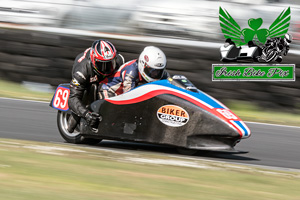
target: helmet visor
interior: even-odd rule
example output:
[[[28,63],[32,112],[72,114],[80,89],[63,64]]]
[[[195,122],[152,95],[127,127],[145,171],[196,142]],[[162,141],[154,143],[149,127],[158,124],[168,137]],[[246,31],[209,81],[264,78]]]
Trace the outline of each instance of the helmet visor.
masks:
[[[149,67],[146,63],[144,69],[144,73],[148,76],[153,79],[161,79],[162,76],[164,72],[164,68],[162,69],[157,69]]]
[[[96,70],[103,74],[109,74],[113,73],[116,67],[116,61],[115,59],[108,61],[107,62],[96,59],[95,60],[95,66]]]

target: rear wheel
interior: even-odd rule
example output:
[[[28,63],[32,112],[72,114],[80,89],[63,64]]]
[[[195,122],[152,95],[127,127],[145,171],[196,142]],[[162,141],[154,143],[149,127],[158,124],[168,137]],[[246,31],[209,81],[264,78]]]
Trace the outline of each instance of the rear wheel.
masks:
[[[86,138],[81,135],[79,131],[79,126],[77,126],[73,133],[71,133],[67,130],[68,126],[68,120],[70,116],[71,115],[66,112],[58,111],[57,116],[57,124],[60,134],[68,143],[81,144],[97,144],[102,141],[101,140],[101,139]]]

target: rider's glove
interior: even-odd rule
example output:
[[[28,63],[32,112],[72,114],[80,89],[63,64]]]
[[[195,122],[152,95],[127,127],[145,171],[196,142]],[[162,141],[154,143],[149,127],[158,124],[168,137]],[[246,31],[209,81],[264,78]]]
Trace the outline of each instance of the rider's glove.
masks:
[[[92,127],[98,126],[97,125],[98,121],[99,123],[99,119],[100,115],[97,113],[93,112],[87,112],[84,118],[85,118],[88,124]]]

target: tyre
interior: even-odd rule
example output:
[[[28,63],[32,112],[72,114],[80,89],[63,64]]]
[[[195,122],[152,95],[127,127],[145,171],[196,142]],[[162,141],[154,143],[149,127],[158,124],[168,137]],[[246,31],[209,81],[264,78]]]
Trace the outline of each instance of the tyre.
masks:
[[[79,131],[79,126],[75,129],[73,133],[71,133],[67,130],[68,126],[68,120],[70,116],[71,115],[66,112],[58,111],[57,116],[57,124],[60,134],[68,143],[79,144],[97,144],[102,141],[101,140],[101,139],[86,138],[81,135]]]
[[[176,148],[177,152],[183,155],[191,155],[189,156],[197,154],[198,150],[192,149],[183,148],[179,147],[180,148]]]
[[[272,61],[277,57],[278,53],[275,51],[269,51],[267,55],[266,56],[266,62],[271,62]]]

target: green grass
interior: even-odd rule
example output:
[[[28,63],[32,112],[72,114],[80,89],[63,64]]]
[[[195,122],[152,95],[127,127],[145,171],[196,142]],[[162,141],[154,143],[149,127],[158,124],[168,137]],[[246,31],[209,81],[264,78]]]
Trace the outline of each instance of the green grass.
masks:
[[[227,105],[233,112],[243,120],[246,121],[252,121],[257,122],[270,123],[286,125],[300,126],[300,113],[298,110],[298,114],[286,112],[275,112],[277,111],[263,109],[249,102],[234,101],[230,101]]]
[[[300,114],[294,114],[286,112],[277,112],[268,110],[264,110],[255,105],[248,102],[229,101],[226,105],[236,114],[244,121],[250,121],[270,123],[288,125],[300,126]],[[50,101],[53,95],[52,93],[48,93],[36,92],[32,91],[21,85],[16,83],[5,81],[0,81],[0,97],[6,97],[22,99],[36,100],[45,101]]]
[[[48,93],[44,92],[38,92],[28,89],[20,84],[12,82],[0,80],[0,96],[2,97],[15,98],[22,99],[35,100],[46,101],[50,101],[53,95],[53,94]]]
[[[51,200],[55,199],[72,200],[92,200],[96,199],[113,200],[182,200],[196,200],[200,199],[207,200],[283,200],[295,200],[300,198],[300,173],[296,172],[272,171],[251,167],[201,160],[192,160],[185,158],[174,158],[169,155],[140,152],[135,153],[120,151],[108,151],[99,147],[93,149],[77,146],[63,145],[15,140],[1,139],[0,144],[0,199],[19,200]],[[195,167],[184,167],[173,164],[149,164],[141,162],[132,162],[127,159],[147,159],[168,161],[169,160],[185,163],[193,163]],[[53,150],[56,148],[65,148],[58,150]],[[76,150],[81,152],[74,152],[70,150]]]

